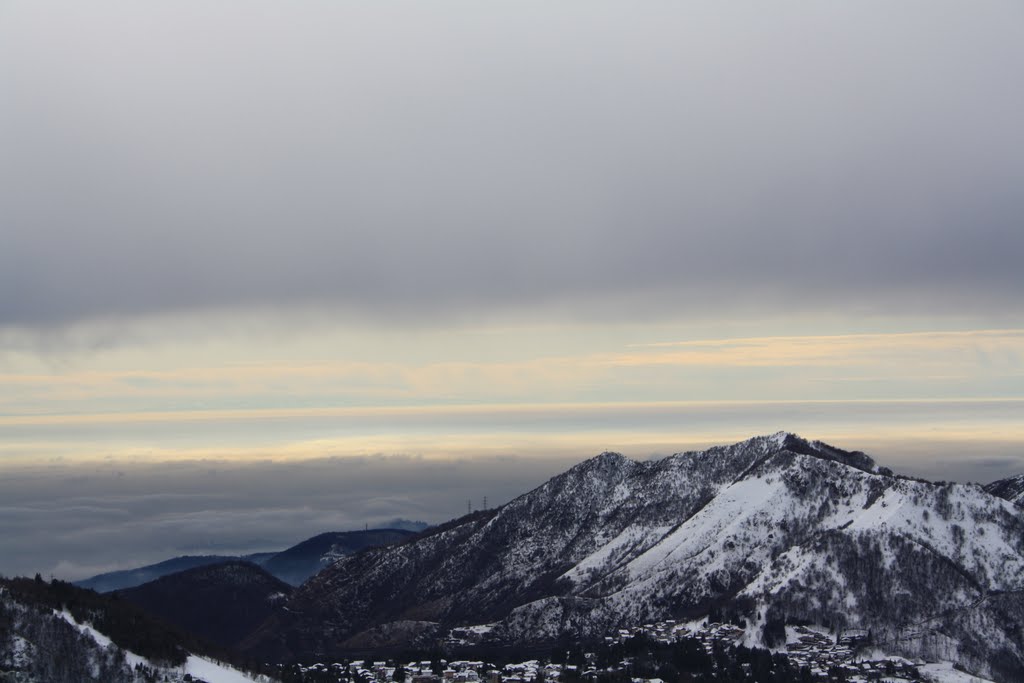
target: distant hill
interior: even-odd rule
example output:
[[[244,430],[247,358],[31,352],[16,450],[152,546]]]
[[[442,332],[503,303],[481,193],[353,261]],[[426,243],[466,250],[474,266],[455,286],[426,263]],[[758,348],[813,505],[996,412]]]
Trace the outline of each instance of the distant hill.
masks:
[[[104,573],[79,581],[74,581],[74,585],[104,593],[140,585],[167,575],[197,567],[237,560],[243,560],[259,564],[274,556],[276,552],[269,552],[241,556],[204,555],[200,556],[181,556],[138,568]]]
[[[337,560],[367,548],[397,543],[414,536],[416,532],[400,529],[372,529],[363,531],[329,532],[317,535],[275,555],[263,563],[263,567],[272,574],[282,580],[296,586],[300,584]]]
[[[418,532],[422,531],[430,527],[428,523],[421,521],[415,521],[402,518],[396,518],[383,523],[377,524],[375,528],[369,530],[390,529],[397,529]]]
[[[224,648],[233,648],[239,639],[250,632],[273,612],[275,605],[284,600],[293,588],[253,563],[233,560],[218,564],[201,566],[166,576],[139,586],[118,591],[115,596],[170,624]]]
[[[77,586],[103,593],[135,587],[168,575],[198,567],[240,560],[266,567],[270,573],[293,585],[298,585],[335,560],[368,547],[399,542],[429,527],[425,522],[397,518],[389,521],[384,528],[354,531],[329,532],[315,536],[283,551],[257,553],[240,556],[224,555],[181,556],[137,568],[104,573],[72,583]]]

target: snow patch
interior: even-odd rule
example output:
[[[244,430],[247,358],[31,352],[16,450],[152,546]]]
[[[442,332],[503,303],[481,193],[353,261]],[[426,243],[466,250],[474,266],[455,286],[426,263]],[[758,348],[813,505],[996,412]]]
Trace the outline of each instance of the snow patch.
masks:
[[[254,677],[230,667],[201,656],[189,655],[185,664],[181,667],[176,667],[171,670],[190,675],[194,678],[200,678],[209,683],[267,683],[271,680],[263,676]],[[97,644],[104,648],[117,647],[110,638],[93,628],[91,624],[77,622],[72,614],[66,610],[58,611],[54,609],[54,614],[76,628],[82,633],[93,639]],[[133,668],[138,664],[155,669],[167,669],[154,664],[147,659],[123,648],[127,664]]]
[[[262,676],[254,677],[227,666],[206,658],[190,654],[183,668],[183,672],[191,675],[195,678],[200,678],[209,683],[265,683],[270,680]]]
[[[929,681],[933,683],[992,683],[991,679],[986,679],[962,672],[953,668],[952,664],[948,662],[940,662],[919,666],[920,673]]]
[[[116,647],[113,643],[110,638],[98,631],[89,623],[81,623],[77,622],[72,614],[67,609],[60,611],[54,610],[53,613],[92,639],[100,646],[105,648]],[[153,667],[149,660],[127,650],[123,650],[127,664],[131,667],[141,664],[145,666]]]

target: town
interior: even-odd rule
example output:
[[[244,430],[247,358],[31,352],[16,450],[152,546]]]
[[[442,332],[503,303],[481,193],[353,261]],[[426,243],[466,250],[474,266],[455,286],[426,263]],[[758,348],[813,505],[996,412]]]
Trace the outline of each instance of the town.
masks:
[[[615,631],[589,651],[571,650],[543,659],[532,659],[500,665],[477,659],[365,660],[283,666],[274,671],[286,683],[604,683],[657,683],[707,680],[764,683],[791,681],[802,683],[896,683],[922,680],[918,664],[899,658],[869,659],[857,655],[868,634],[855,631],[843,633],[836,637],[806,626],[786,626],[786,646],[773,653],[759,648],[748,648],[743,645],[744,630],[736,625],[718,622],[689,624],[666,621]],[[488,629],[473,627],[452,630],[444,641],[447,647],[471,648]]]

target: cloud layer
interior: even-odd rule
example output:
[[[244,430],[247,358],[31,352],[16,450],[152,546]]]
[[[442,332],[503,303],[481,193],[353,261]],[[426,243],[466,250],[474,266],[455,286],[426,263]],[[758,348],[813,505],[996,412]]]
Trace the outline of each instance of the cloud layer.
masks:
[[[320,532],[378,525],[396,517],[427,520],[434,523],[465,514],[468,499],[476,510],[486,495],[490,505],[500,504],[536,485],[570,463],[562,459],[500,458],[432,461],[406,456],[319,459],[302,463],[195,461],[177,463],[59,466],[43,466],[10,471],[0,481],[0,534],[6,547],[0,569],[5,575],[47,573],[74,579],[117,568],[129,568],[183,554],[230,554],[283,549]]]
[[[502,3],[485,6],[445,0],[425,6],[371,3],[309,3],[300,11],[272,3],[7,3],[0,12],[0,88],[6,93],[0,128],[0,202],[5,243],[0,253],[0,325],[49,325],[90,318],[209,308],[311,305],[395,321],[550,307],[580,315],[663,316],[747,309],[820,310],[837,306],[892,312],[1019,311],[1024,278],[1016,256],[1023,252],[1024,93],[1016,81],[1024,65],[1024,18],[1019,3],[915,2],[723,7],[718,3]]]

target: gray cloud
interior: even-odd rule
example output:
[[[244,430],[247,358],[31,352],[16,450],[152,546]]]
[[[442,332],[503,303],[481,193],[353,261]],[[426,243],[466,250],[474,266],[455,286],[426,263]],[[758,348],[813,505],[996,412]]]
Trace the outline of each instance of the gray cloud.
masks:
[[[0,148],[0,226],[0,325],[50,325],[88,318],[218,307],[324,305],[386,318],[466,314],[546,305],[596,314],[660,315],[762,306],[781,311],[856,304],[858,310],[935,312],[1020,310],[1024,205],[1024,93],[1016,81],[1024,65],[1024,17],[1019,3],[867,3],[723,8],[719,3],[512,3],[483,7],[453,1],[401,7],[366,3],[306,4],[301,10],[268,3],[109,4],[24,3],[0,9]]]

